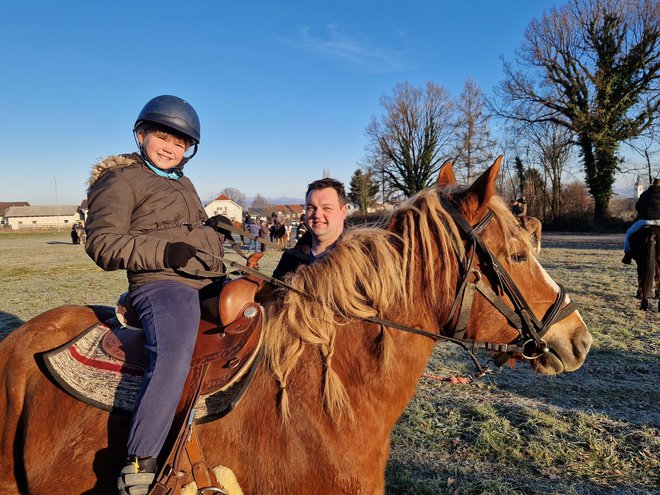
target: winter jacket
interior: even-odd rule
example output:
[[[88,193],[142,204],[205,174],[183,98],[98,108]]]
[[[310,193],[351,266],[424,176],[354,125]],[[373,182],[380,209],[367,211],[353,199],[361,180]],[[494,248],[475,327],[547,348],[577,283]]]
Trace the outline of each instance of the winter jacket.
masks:
[[[635,206],[638,213],[638,218],[646,220],[660,220],[660,185],[653,185],[641,194]]]
[[[170,242],[185,242],[194,246],[200,251],[190,260],[184,268],[217,271],[225,270],[221,262],[201,251],[217,256],[223,256],[223,236],[204,224],[207,217],[195,188],[187,177],[182,177],[178,180],[160,177],[149,168],[138,154],[109,156],[93,167],[88,190],[88,216],[86,225],[87,241],[85,248],[90,257],[104,270],[126,269],[130,288],[159,280],[175,280],[198,289],[209,284],[209,279],[193,277],[172,269],[165,267],[164,256],[166,245]]]
[[[289,273],[293,272],[301,265],[310,265],[315,259],[315,258],[311,251],[312,245],[312,240],[311,233],[307,232],[298,241],[294,247],[285,251],[273,273],[273,278],[284,280],[284,277]]]

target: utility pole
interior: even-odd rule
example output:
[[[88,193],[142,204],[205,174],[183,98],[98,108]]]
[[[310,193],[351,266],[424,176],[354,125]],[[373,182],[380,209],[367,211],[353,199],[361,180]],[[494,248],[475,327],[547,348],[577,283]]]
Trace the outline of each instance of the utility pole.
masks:
[[[56,222],[57,232],[60,232],[60,228],[59,219],[60,221],[59,214],[58,199],[56,178],[52,178],[54,179],[55,193],[55,198],[56,218]]]

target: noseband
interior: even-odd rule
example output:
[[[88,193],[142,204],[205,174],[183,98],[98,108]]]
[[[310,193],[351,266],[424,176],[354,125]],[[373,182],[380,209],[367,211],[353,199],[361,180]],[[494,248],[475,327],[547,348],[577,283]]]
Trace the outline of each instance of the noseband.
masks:
[[[443,334],[448,335],[474,349],[481,348],[504,353],[494,362],[500,367],[515,353],[520,353],[525,359],[537,359],[550,350],[543,338],[553,324],[566,318],[576,310],[572,301],[564,307],[566,295],[564,288],[560,283],[558,296],[542,318],[538,320],[508,272],[485,244],[480,234],[495,216],[490,209],[485,217],[473,227],[447,198],[441,197],[441,202],[461,232],[461,236],[466,244],[466,259],[461,259],[456,249],[461,274],[455,299],[449,314],[443,326]],[[510,325],[518,331],[518,337],[509,343],[481,342],[464,338],[469,317],[471,313],[475,290],[493,305],[508,321]],[[487,270],[494,283],[493,288],[484,283],[484,276],[481,270]],[[501,294],[505,294],[513,305],[513,310],[502,299]],[[475,261],[478,257],[480,268],[475,266]]]

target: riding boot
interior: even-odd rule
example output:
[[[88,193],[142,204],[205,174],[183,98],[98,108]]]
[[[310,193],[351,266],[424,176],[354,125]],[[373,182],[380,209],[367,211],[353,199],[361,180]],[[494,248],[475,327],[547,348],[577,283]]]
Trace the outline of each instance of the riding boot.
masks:
[[[141,458],[135,457],[127,459],[127,464],[122,470],[117,480],[118,495],[147,495],[151,486],[155,480],[157,457],[145,457]]]
[[[630,265],[632,260],[631,255],[629,252],[624,252],[624,256],[621,261],[624,264]]]

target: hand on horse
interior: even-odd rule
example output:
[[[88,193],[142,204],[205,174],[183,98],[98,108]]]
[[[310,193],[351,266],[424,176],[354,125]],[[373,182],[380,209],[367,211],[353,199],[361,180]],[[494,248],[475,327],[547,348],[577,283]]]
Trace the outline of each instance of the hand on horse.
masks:
[[[166,268],[176,269],[185,266],[190,259],[197,253],[197,248],[184,242],[171,242],[166,245],[164,253],[164,263]]]
[[[212,217],[205,221],[205,225],[210,226],[219,233],[227,237],[231,237],[231,232],[223,228],[222,229],[222,224],[231,226],[233,225],[231,220],[227,217],[223,215],[219,214]]]

